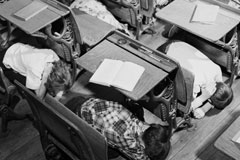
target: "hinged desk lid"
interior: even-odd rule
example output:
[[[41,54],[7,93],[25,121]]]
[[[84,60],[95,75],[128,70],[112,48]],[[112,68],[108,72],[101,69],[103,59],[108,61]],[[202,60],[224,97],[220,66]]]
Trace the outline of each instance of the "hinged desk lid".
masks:
[[[0,4],[0,16],[9,21],[24,31],[29,34],[31,34],[41,29],[49,24],[50,24],[63,16],[67,15],[70,12],[67,7],[64,7],[64,5],[56,1],[51,0],[43,0],[40,2],[45,3],[49,6],[44,11],[40,12],[29,19],[25,21],[20,19],[13,15],[15,13],[30,4],[33,0],[10,0]]]

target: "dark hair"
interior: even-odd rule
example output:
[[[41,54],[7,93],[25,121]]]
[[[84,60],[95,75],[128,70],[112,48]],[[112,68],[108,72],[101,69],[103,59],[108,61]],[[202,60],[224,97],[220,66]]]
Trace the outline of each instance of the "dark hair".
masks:
[[[169,128],[169,127],[158,125],[160,124],[151,124],[149,128],[143,133],[142,139],[145,145],[145,154],[152,160],[165,160],[170,150],[170,141],[171,131]]]
[[[219,109],[223,109],[228,105],[230,104],[233,98],[233,92],[231,88],[231,87],[226,84],[222,82],[217,82],[216,84],[216,88],[217,88],[215,92],[211,97],[211,99],[210,97],[211,102],[215,108]]]
[[[58,92],[60,91],[64,91],[64,92],[69,89],[72,85],[72,73],[71,75],[72,69],[71,71],[70,65],[69,65],[65,62],[61,60],[53,62],[53,66],[51,72],[48,77],[46,82],[45,85],[46,88],[48,93],[54,97],[55,97]]]

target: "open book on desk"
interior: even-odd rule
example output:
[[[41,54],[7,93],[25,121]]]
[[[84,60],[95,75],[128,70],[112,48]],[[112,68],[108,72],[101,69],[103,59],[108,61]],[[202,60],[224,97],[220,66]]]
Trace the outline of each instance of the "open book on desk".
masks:
[[[141,66],[137,64],[131,62],[118,60],[108,59],[104,59],[93,75],[90,79],[90,82],[102,85],[108,86],[112,86],[129,91],[132,91],[139,80],[145,69]]]

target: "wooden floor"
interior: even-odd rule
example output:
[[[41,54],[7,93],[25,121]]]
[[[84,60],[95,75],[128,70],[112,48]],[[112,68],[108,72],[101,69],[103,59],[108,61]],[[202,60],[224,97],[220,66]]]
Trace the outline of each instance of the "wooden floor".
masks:
[[[240,98],[240,80],[237,79],[233,84],[234,98],[231,104],[221,111],[214,109],[209,112],[204,119],[200,120],[193,120],[193,122],[196,126],[195,130],[191,131],[183,130],[173,134],[171,141],[172,147],[168,160],[229,160],[233,159],[229,157],[215,148],[213,145],[216,139],[233,121],[240,113],[240,102],[238,98]],[[0,140],[0,160],[45,160],[41,147],[38,134],[36,130],[32,126],[30,120],[24,120],[22,121],[13,121],[9,123],[9,128],[11,131],[8,137],[2,138]],[[139,40],[143,43],[155,49],[160,45],[166,41],[167,39],[162,36],[162,33],[164,33],[165,27],[164,23],[156,23],[155,29],[157,33],[153,35],[145,35]],[[24,100],[17,108],[18,111],[21,112],[28,110],[21,107],[25,106]]]

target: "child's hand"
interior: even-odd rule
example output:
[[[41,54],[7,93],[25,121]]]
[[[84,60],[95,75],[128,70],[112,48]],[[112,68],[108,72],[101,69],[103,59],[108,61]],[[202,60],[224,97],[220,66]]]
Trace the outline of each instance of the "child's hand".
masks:
[[[205,112],[201,109],[203,108],[198,108],[194,110],[193,109],[193,114],[196,119],[200,119],[204,117],[205,116]]]

